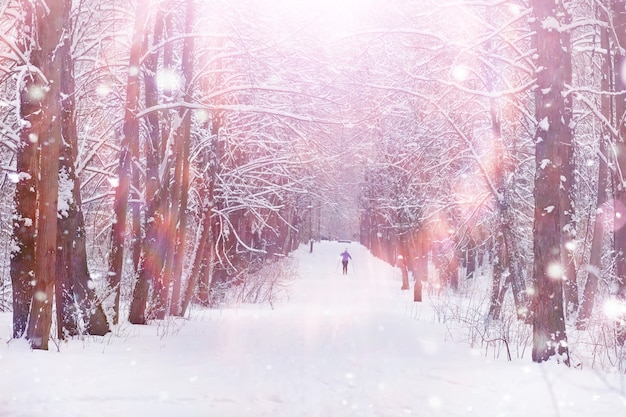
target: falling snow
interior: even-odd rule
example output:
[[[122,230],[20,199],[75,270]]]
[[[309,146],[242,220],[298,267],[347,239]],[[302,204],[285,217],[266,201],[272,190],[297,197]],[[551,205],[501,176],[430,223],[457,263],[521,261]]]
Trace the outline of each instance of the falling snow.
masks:
[[[260,416],[284,417],[301,416],[321,417],[472,416],[557,416],[561,417],[600,416],[617,417],[626,414],[626,386],[623,372],[606,372],[586,366],[570,369],[550,362],[539,365],[531,362],[524,341],[508,340],[512,326],[526,326],[513,320],[505,323],[507,341],[481,334],[468,343],[467,326],[457,326],[450,320],[444,326],[442,315],[461,313],[465,318],[475,310],[459,308],[459,295],[425,285],[424,302],[414,304],[412,291],[400,292],[400,271],[375,258],[362,246],[356,243],[349,244],[353,259],[348,276],[339,275],[337,255],[345,246],[335,242],[321,242],[311,254],[307,245],[291,255],[299,261],[299,274],[286,284],[288,295],[271,306],[227,303],[220,309],[207,310],[197,307],[184,319],[169,318],[165,321],[154,321],[146,326],[133,326],[124,321],[105,337],[85,337],[54,344],[52,351],[32,351],[24,339],[11,339],[11,313],[0,313],[0,417],[143,416],[223,416],[227,417]],[[453,28],[470,34],[462,41],[414,33],[406,37],[376,27],[376,39],[366,39],[363,30],[348,36],[366,44],[367,51],[360,51],[357,42],[350,46],[368,68],[366,73],[380,76],[381,87],[374,83],[361,85],[365,78],[351,77],[345,89],[354,94],[364,92],[371,95],[376,117],[358,118],[359,122],[345,120],[340,108],[332,105],[333,121],[342,127],[341,141],[353,138],[351,130],[376,131],[375,142],[394,133],[398,136],[423,139],[431,135],[448,155],[464,155],[437,136],[450,129],[428,131],[422,138],[422,132],[407,132],[406,114],[418,113],[420,124],[427,126],[430,118],[429,100],[415,99],[387,106],[386,100],[397,100],[394,95],[432,94],[421,87],[432,84],[422,80],[442,73],[459,93],[442,95],[442,116],[449,104],[465,103],[462,94],[479,92],[492,99],[501,123],[503,144],[524,143],[529,137],[518,138],[509,120],[518,109],[505,110],[505,102],[516,103],[525,121],[532,119],[525,94],[537,86],[518,85],[518,79],[526,80],[533,69],[524,60],[530,52],[534,61],[540,60],[541,43],[533,50],[522,45],[532,39],[523,33],[515,40],[504,35],[526,23],[537,22],[543,30],[555,33],[567,29],[553,16],[538,21],[521,6],[507,3],[503,10],[507,27],[493,22],[503,36],[485,37],[485,27],[471,35],[471,20],[483,25],[484,20],[467,18],[462,23],[456,16],[468,17],[472,4],[443,7],[446,21],[454,22]],[[309,103],[314,108],[317,91],[307,91],[308,80],[295,76],[300,69],[295,63],[301,54],[312,62],[324,62],[339,41],[324,43],[323,55],[318,56],[307,47],[288,50],[291,41],[303,41],[296,33],[309,29],[286,27],[286,31],[269,25],[270,19],[262,25],[269,38],[274,28],[279,42],[256,39],[248,24],[235,24],[216,11],[217,20],[224,28],[203,22],[211,33],[206,39],[201,31],[195,39],[209,49],[197,54],[194,59],[204,64],[196,74],[209,80],[197,90],[211,97],[197,101],[196,91],[184,99],[191,105],[206,106],[210,109],[192,110],[197,123],[211,123],[219,111],[241,121],[251,114],[271,114],[271,122],[286,126],[296,137],[314,136],[293,121],[308,123],[317,119],[303,103]],[[96,51],[98,43],[108,43],[95,37],[85,45],[93,49],[106,64],[111,58],[110,79],[105,76],[86,88],[81,84],[80,93],[101,102],[115,103],[122,95],[115,68],[117,58],[107,56],[109,51]],[[339,19],[342,31],[350,25],[348,13],[339,13],[341,6],[350,3],[364,10],[369,0],[319,0],[303,15],[316,36],[324,36],[313,16]],[[168,104],[179,106],[186,80],[175,70],[145,71],[145,67],[131,66],[123,76],[154,75],[160,93],[166,93]],[[113,154],[121,132],[111,133],[112,141],[97,120],[80,120],[80,133],[101,144],[104,152]],[[481,137],[479,130],[468,126],[468,148],[489,174],[493,144]],[[17,103],[0,101],[0,107],[16,117],[12,124],[42,133],[30,133],[27,138],[31,144],[45,144],[49,133],[19,116]],[[58,217],[66,217],[74,201],[73,183],[63,169],[59,174]],[[551,116],[538,120],[535,143],[542,143],[547,132],[568,122],[571,130],[579,124],[585,131],[584,119],[568,120]],[[599,316],[622,321],[626,311],[624,302],[610,297],[600,308]],[[252,123],[248,131],[238,132],[227,125],[219,128],[218,141],[233,144],[255,134]],[[539,90],[541,94],[559,98],[571,94],[577,101],[574,85],[562,90],[557,85]],[[44,100],[51,90],[43,85],[29,85],[28,98],[33,102]],[[86,283],[91,290],[99,290],[103,280],[116,274],[103,268]],[[484,39],[489,39],[493,51],[516,54],[502,59],[482,56]],[[545,270],[545,276],[554,279],[564,279],[564,266],[553,262]],[[479,118],[484,107],[480,97],[469,102],[464,112]],[[7,179],[14,184],[33,178],[11,166]],[[506,183],[522,184],[524,172],[511,165]],[[399,10],[398,27],[411,27],[413,14]],[[478,182],[468,167],[458,178],[463,186]],[[167,130],[177,132],[183,121],[182,113],[175,112]],[[540,161],[539,169],[556,168],[563,162],[557,157]],[[271,103],[293,88],[298,93],[291,103]],[[220,238],[237,236],[238,226],[233,223],[224,226]],[[615,224],[624,224],[622,212],[615,210],[604,216]],[[333,77],[343,80],[343,69],[335,63],[335,58],[329,58]],[[235,200],[241,197],[227,187],[220,190],[220,198]],[[297,3],[289,0],[272,0],[282,12]],[[75,69],[89,68],[91,56],[78,48],[76,52],[86,58]],[[416,140],[406,143],[406,151],[426,152]],[[485,75],[494,80],[488,92],[478,90]],[[219,166],[230,175],[240,167],[226,169],[222,162],[209,161],[208,167]],[[127,43],[115,41],[114,55],[123,55]],[[515,149],[515,153],[502,158],[514,162],[520,153],[526,157],[526,149]],[[529,195],[517,194],[518,189],[512,189],[514,195],[527,207]],[[141,60],[149,60],[149,55],[164,45],[151,45]],[[277,88],[268,103],[262,89],[268,87]],[[587,265],[585,270],[601,278],[601,268]],[[37,291],[33,295],[36,300],[50,302],[45,292]],[[414,213],[404,201],[402,214],[409,220]],[[250,228],[261,236],[265,218]],[[119,178],[108,176],[108,185],[113,189],[119,186]],[[577,242],[573,240],[564,244],[568,251],[577,252]],[[287,58],[276,61],[261,62],[267,54]],[[573,223],[567,223],[561,230],[575,236]],[[26,74],[36,69],[20,56]],[[511,360],[506,359],[504,344],[516,352]],[[218,48],[213,41],[217,33],[219,38],[230,39]],[[560,110],[557,101],[546,100],[545,107]],[[544,76],[549,68],[537,64],[534,70]],[[174,155],[171,142],[166,144],[166,158]],[[272,126],[263,126],[258,130],[272,136]],[[529,296],[543,296],[530,287],[524,292]],[[225,75],[211,86],[213,72]],[[379,163],[370,155],[361,155],[371,165]],[[146,46],[157,38],[146,31]],[[33,227],[33,219],[20,218],[25,226]],[[244,13],[226,2],[231,14]],[[505,192],[497,190],[498,199],[505,205]],[[245,69],[229,68],[229,61],[235,61]],[[555,213],[555,206],[546,206],[543,214]],[[183,48],[172,46],[177,61]],[[78,105],[79,109],[106,108],[98,103],[95,107]],[[493,283],[485,278],[487,298]],[[206,63],[214,59],[219,62],[219,70]],[[134,160],[133,171],[142,166],[143,160]],[[123,23],[115,23],[115,31],[124,32]],[[9,241],[15,254],[20,248],[15,241]],[[563,52],[570,52],[566,44],[556,43]],[[147,107],[141,119],[146,120],[145,114],[157,114]],[[127,269],[132,270],[132,258],[126,257]],[[577,349],[577,338],[572,336],[572,351]],[[394,43],[408,47],[411,52],[396,48]],[[626,66],[622,66],[620,75],[626,80]],[[279,195],[280,204],[293,204]],[[30,271],[31,285],[35,287],[34,272]],[[331,95],[323,100],[342,102]],[[392,23],[395,19],[392,13],[384,16]],[[513,271],[503,272],[503,283]],[[36,33],[27,26],[21,29],[26,33]],[[586,166],[594,166],[598,161],[589,159]],[[445,71],[439,72],[439,62],[445,63]],[[375,66],[378,59],[389,68]],[[322,114],[328,111],[322,107],[314,109]],[[267,145],[259,143],[259,147],[271,152]],[[140,87],[143,101],[147,89]],[[164,172],[171,167],[163,163],[161,168]],[[514,51],[506,52],[507,45],[514,46]],[[569,179],[561,175],[561,186]],[[485,326],[477,326],[477,332],[485,331]],[[530,234],[518,233],[529,241]],[[575,82],[584,78],[576,73]],[[585,355],[576,350],[577,359]],[[610,287],[609,292],[617,292],[618,288]],[[388,237],[377,231],[378,238]],[[524,307],[519,314],[529,314]],[[473,284],[482,278],[475,275]],[[457,232],[450,227],[449,236]],[[468,40],[473,47],[462,45]],[[161,57],[158,66],[167,61]]]

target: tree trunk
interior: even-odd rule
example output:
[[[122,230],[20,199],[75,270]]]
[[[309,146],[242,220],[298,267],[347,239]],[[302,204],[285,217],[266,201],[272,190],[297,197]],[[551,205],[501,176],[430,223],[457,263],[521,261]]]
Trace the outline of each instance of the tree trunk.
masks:
[[[406,264],[406,262],[403,257],[397,264],[401,271],[402,283],[401,290],[409,290],[410,288],[409,277],[408,272],[408,268]]]
[[[136,116],[139,102],[139,76],[140,60],[143,53],[143,35],[149,9],[149,0],[142,0],[138,3],[129,61],[129,67],[126,92],[126,99],[122,142],[120,148],[120,160],[118,172],[118,183],[115,196],[113,225],[111,230],[110,249],[108,263],[108,285],[114,295],[112,320],[115,325],[119,322],[120,294],[121,279],[123,271],[124,249],[126,230],[127,209],[130,190],[131,151],[132,143],[139,140],[139,122]]]
[[[598,184],[597,207],[594,218],[592,239],[587,271],[587,278],[585,282],[581,303],[576,322],[576,326],[579,330],[586,329],[593,310],[599,280],[602,268],[601,264],[603,240],[604,239],[603,214],[599,211],[605,201],[606,195],[605,189],[607,185],[607,167],[601,156],[599,159]],[[606,155],[606,147],[604,139],[600,139],[601,144],[600,146],[602,155]]]
[[[591,317],[595,301],[595,297],[600,276],[604,229],[603,225],[604,217],[600,211],[607,198],[606,188],[607,188],[608,168],[604,158],[608,158],[607,140],[610,134],[609,128],[605,126],[602,130],[603,137],[599,141],[599,159],[596,207],[593,225],[593,233],[589,258],[587,278],[585,282],[580,308],[578,313],[576,325],[579,330],[587,328],[588,322]],[[601,91],[606,92],[611,91],[610,72],[611,53],[609,43],[609,28],[601,28],[601,48],[605,53],[602,62],[602,68]],[[611,121],[611,100],[608,94],[601,94],[601,111],[607,121]]]
[[[30,52],[42,56],[40,69],[45,77],[38,86],[43,94],[41,101],[42,116],[39,125],[32,130],[40,146],[39,175],[37,190],[37,231],[35,241],[35,279],[32,304],[27,331],[27,336],[33,349],[47,350],[52,322],[52,306],[55,281],[57,222],[58,179],[59,169],[59,152],[62,141],[60,94],[62,61],[70,58],[62,55],[59,49],[64,27],[69,26],[69,14],[71,7],[71,1],[65,0],[57,7],[48,9],[41,3],[25,2],[24,8],[32,13],[33,19],[31,29],[36,36],[39,48]]]
[[[496,234],[494,243],[493,272],[489,312],[489,317],[494,320],[498,320],[500,317],[505,293],[508,288],[506,271],[509,269],[508,262],[509,258],[506,249],[505,240],[502,232]]]
[[[415,240],[416,252],[416,256],[414,270],[414,302],[421,302],[422,300],[423,281],[428,281],[428,236],[426,228],[422,228],[420,231],[419,229]]]
[[[163,261],[165,255],[163,229],[164,215],[167,211],[167,203],[160,176],[160,164],[162,160],[161,143],[168,140],[162,137],[158,112],[151,112],[146,115],[147,137],[144,143],[144,150],[146,161],[145,209],[144,222],[145,235],[141,243],[141,253],[137,269],[137,276],[129,309],[129,321],[133,324],[146,324],[146,309],[150,292],[151,284],[157,281],[162,273]],[[145,104],[148,109],[158,104],[158,91],[156,79],[158,64],[159,50],[158,46],[162,41],[164,26],[164,11],[160,9],[155,19],[154,32],[152,39],[153,49],[144,61],[145,69],[144,79],[145,91]]]
[[[210,301],[209,291],[214,271],[217,247],[218,226],[213,218],[214,209],[219,209],[219,205],[216,200],[215,192],[217,177],[225,150],[225,143],[221,136],[223,121],[223,115],[218,111],[213,111],[210,130],[210,147],[206,153],[208,170],[205,175],[203,189],[205,193],[202,199],[204,207],[203,233],[206,233],[205,250],[197,251],[185,296],[181,313],[184,314],[197,284],[198,298],[203,305],[208,305]],[[198,258],[198,253],[205,254],[204,258]],[[220,67],[220,61],[216,64]],[[189,288],[190,284],[194,286]]]
[[[80,181],[77,176],[75,166],[78,143],[75,118],[75,93],[74,62],[71,58],[71,37],[67,36],[58,50],[64,58],[62,62],[61,85],[62,101],[61,118],[63,143],[59,160],[59,208],[57,230],[57,259],[55,297],[56,301],[58,338],[62,339],[66,335],[76,335],[81,333],[80,326],[82,321],[86,332],[93,335],[103,335],[109,332],[109,326],[101,303],[96,294],[90,277],[87,263],[86,240],[85,228],[80,190]]]
[[[165,254],[165,244],[166,234],[162,232],[164,222],[159,213],[165,209],[166,202],[157,197],[152,199],[148,207],[147,212],[155,212],[146,226],[146,234],[143,244],[144,249],[141,255],[137,278],[134,288],[129,310],[129,322],[133,324],[146,324],[147,320],[146,311],[148,301],[150,293],[150,285],[154,278],[161,274],[163,266],[163,261]],[[158,208],[154,208],[155,204]]]
[[[493,191],[498,213],[498,222],[493,245],[493,272],[490,302],[489,317],[493,319],[499,319],[501,314],[505,296],[509,288],[512,288],[513,295],[518,318],[525,318],[526,314],[522,314],[527,308],[523,294],[525,287],[522,283],[523,276],[515,266],[517,261],[513,256],[517,251],[513,248],[514,240],[511,232],[514,228],[506,180],[507,173],[505,156],[506,148],[502,135],[501,121],[498,112],[495,98],[490,98],[489,107],[490,111],[491,131],[494,143],[495,161],[494,177],[495,187]],[[494,80],[498,77],[491,66],[486,66],[484,69],[489,93],[495,91]],[[494,49],[493,45],[490,44],[489,49]]]
[[[214,270],[215,262],[217,257],[216,250],[217,226],[215,225],[214,210],[218,208],[215,196],[216,183],[224,152],[225,143],[221,137],[221,130],[223,126],[223,114],[215,109],[212,114],[211,123],[208,129],[210,136],[210,146],[206,153],[206,169],[200,193],[203,206],[202,217],[202,229],[199,235],[198,242],[189,278],[184,293],[179,314],[184,316],[196,290],[201,304],[208,305],[210,301],[209,291]],[[217,75],[217,85],[221,84],[221,76],[218,70]],[[221,60],[218,59],[215,64],[217,68],[221,70]]]
[[[619,213],[626,204],[626,161],[626,92],[626,80],[618,73],[615,77],[615,91],[620,92],[616,97],[615,108],[615,113],[618,120],[619,132],[619,137],[615,144],[615,153],[619,168],[615,176],[616,192],[616,202],[621,205],[615,207],[615,212]],[[626,53],[624,49],[626,45],[626,2],[622,0],[613,1],[613,25],[617,39],[618,46],[616,51],[614,68],[619,72],[626,64]],[[621,301],[626,301],[626,227],[615,227],[614,240],[616,255],[617,288],[616,295]],[[626,325],[622,319],[616,323],[618,341],[622,346],[626,341]]]
[[[564,80],[570,79],[571,75],[562,73],[572,66],[567,63],[571,60],[571,48],[568,32],[557,30],[552,23],[565,23],[567,13],[560,0],[555,3],[533,0],[531,3],[533,11],[532,28],[535,32],[537,79],[537,87],[535,91],[535,113],[538,124],[535,136],[535,153],[536,169],[534,187],[535,208],[533,242],[534,263],[533,268],[534,281],[533,324],[533,341],[532,358],[534,362],[543,362],[556,355],[565,363],[569,365],[569,358],[565,325],[563,298],[563,270],[561,254],[562,198],[560,198],[562,169],[570,162],[562,159],[570,154],[560,150],[560,141],[563,136],[570,135],[570,97],[564,97]]]
[[[173,125],[171,115],[167,114],[163,121],[162,146],[166,151],[163,158],[170,158],[166,162],[167,168],[163,169],[164,175],[161,182],[163,198],[167,198],[168,204],[161,213],[164,219],[164,226],[159,233],[164,233],[167,237],[159,237],[163,244],[164,256],[164,266],[160,274],[155,277],[153,297],[153,308],[149,316],[160,320],[165,317],[170,299],[170,289],[172,270],[172,266],[176,244],[176,229],[178,221],[180,194],[180,186],[179,182],[182,160],[181,149],[183,145],[180,140],[180,135],[173,131]],[[163,67],[165,71],[172,71],[174,66],[174,59],[172,42],[166,42],[163,46]],[[175,9],[165,11],[163,16],[164,32],[164,38],[173,35],[173,20]],[[173,99],[171,89],[164,89],[163,96],[164,103],[171,103]],[[171,174],[170,161],[173,161],[175,173]],[[169,138],[175,136],[170,148]]]
[[[497,229],[494,237],[493,250],[493,267],[491,291],[489,317],[495,320],[500,317],[502,306],[502,300],[499,296],[500,292],[500,286],[505,287],[505,274],[508,268],[509,257],[506,248],[506,242],[504,236],[508,207],[505,194],[505,160],[504,162],[505,149],[501,132],[501,124],[497,112],[495,99],[490,98],[490,108],[491,130],[494,142],[495,162],[494,173],[496,188],[495,193],[496,205],[499,213]],[[492,70],[487,69],[486,79],[488,83],[489,91],[494,91]]]
[[[570,317],[578,310],[579,304],[577,273],[574,256],[576,233],[575,210],[575,197],[574,193],[576,180],[573,135],[573,129],[568,125],[564,125],[560,131],[558,138],[559,153],[562,161],[561,168],[559,192],[561,214],[560,212],[561,254],[561,262],[563,269],[565,309],[566,317]],[[561,81],[567,85],[572,85],[572,66],[570,41],[568,32],[563,32],[562,41],[567,42],[568,54],[563,54],[564,58],[561,63],[562,67],[559,75],[563,77]],[[564,98],[563,116],[566,121],[571,121],[573,112],[571,95]],[[567,13],[562,17],[561,24],[568,26],[571,25],[571,16]]]
[[[172,277],[173,287],[170,308],[170,314],[175,315],[180,315],[181,310],[180,297],[182,282],[182,274],[185,250],[187,222],[187,212],[190,177],[190,165],[189,161],[190,157],[191,133],[191,112],[188,110],[183,110],[181,115],[182,119],[182,130],[181,140],[183,141],[180,203],[179,222],[177,231],[176,246],[173,262]],[[182,73],[185,79],[185,97],[191,96],[193,71],[193,56],[194,46],[192,37],[188,36],[184,40],[182,60]],[[185,33],[192,33],[194,18],[194,13],[193,0],[186,0],[185,21]]]
[[[401,290],[410,290],[409,274],[409,270],[411,269],[411,256],[408,241],[409,237],[408,237],[406,232],[401,231],[398,237],[398,250],[399,254],[396,258],[396,265],[401,269],[402,283]]]
[[[208,245],[213,244],[212,227],[212,213],[211,206],[206,199],[207,191],[203,199],[204,203],[201,226],[198,236],[195,255],[190,274],[183,296],[180,309],[177,313],[171,313],[176,315],[183,316],[185,315],[199,282],[203,266],[207,262],[214,262],[211,256],[206,257],[206,250]],[[208,289],[208,282],[206,286]],[[208,299],[208,294],[206,298]]]
[[[18,179],[14,196],[13,235],[14,247],[11,254],[10,263],[10,271],[12,286],[13,312],[13,338],[19,338],[23,336],[27,326],[32,297],[33,288],[31,284],[34,274],[35,247],[36,193],[36,181],[38,169],[38,147],[28,139],[33,129],[25,128],[21,131],[17,157],[17,165]],[[33,111],[34,107],[39,108],[38,104],[33,105],[28,103],[28,99],[22,98],[21,103],[22,120],[28,122],[30,126],[38,126],[40,115]],[[22,97],[27,88],[28,82],[22,91]]]
[[[456,249],[454,249],[451,255],[450,261],[447,268],[447,272],[448,276],[447,278],[449,286],[452,290],[457,291],[459,288],[459,257],[457,253]]]
[[[35,257],[35,247],[37,204],[37,185],[39,157],[39,149],[37,141],[42,125],[44,103],[31,93],[40,90],[42,81],[36,72],[31,72],[23,79],[23,84],[19,85],[21,130],[17,153],[17,179],[14,197],[14,214],[12,218],[12,229],[14,244],[10,260],[10,271],[12,286],[13,310],[13,338],[23,337],[27,327],[32,298]],[[37,18],[29,0],[24,2],[24,19],[20,24],[20,48],[26,56],[30,55],[32,65],[38,68],[42,68],[44,56],[34,50],[34,46],[30,42],[34,40],[31,34],[32,28],[37,27]]]

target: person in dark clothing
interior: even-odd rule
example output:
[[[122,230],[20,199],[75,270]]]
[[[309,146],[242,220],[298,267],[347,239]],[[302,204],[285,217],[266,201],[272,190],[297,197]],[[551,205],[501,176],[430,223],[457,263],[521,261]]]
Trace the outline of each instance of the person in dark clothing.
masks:
[[[348,267],[348,263],[351,258],[352,260],[351,256],[346,248],[340,255],[341,256],[341,260],[343,267],[343,274],[346,275],[347,273]]]

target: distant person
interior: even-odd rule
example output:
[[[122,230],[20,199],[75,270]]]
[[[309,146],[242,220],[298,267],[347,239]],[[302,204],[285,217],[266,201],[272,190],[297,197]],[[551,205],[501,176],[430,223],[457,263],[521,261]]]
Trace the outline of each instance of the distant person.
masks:
[[[346,248],[340,255],[341,256],[341,260],[343,267],[343,274],[346,275],[347,273],[349,260],[353,259],[351,257],[351,256]]]

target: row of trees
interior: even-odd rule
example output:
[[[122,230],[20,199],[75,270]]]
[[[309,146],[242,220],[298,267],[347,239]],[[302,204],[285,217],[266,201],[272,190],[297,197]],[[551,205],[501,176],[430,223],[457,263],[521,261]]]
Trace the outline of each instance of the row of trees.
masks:
[[[220,284],[235,285],[267,263],[320,233],[322,207],[333,210],[358,193],[362,242],[377,255],[394,263],[401,254],[404,289],[409,287],[409,270],[415,278],[415,298],[421,298],[421,281],[427,278],[429,252],[444,286],[458,287],[458,265],[471,272],[477,260],[494,265],[489,318],[497,319],[510,292],[519,318],[534,325],[533,360],[543,361],[557,354],[567,362],[566,319],[587,326],[597,297],[611,289],[613,295],[626,299],[622,207],[626,207],[622,183],[624,91],[621,74],[626,16],[623,0],[539,2],[498,1],[490,3],[368,2],[368,6],[336,16],[331,11],[312,21],[307,5],[249,1],[139,0],[135,3],[62,0],[49,9],[25,0],[10,2],[2,11],[2,159],[13,200],[1,203],[12,206],[10,258],[15,337],[26,335],[34,348],[47,348],[54,310],[59,337],[83,333],[102,334],[121,319],[140,324],[169,315],[184,315],[192,300],[209,306],[219,299]],[[618,325],[616,338],[623,343],[624,334]],[[341,22],[341,34],[330,26]]]
[[[322,167],[334,163],[326,143],[337,123],[332,111],[338,105],[314,83],[304,83],[311,74],[324,76],[310,56],[290,43],[276,45],[273,21],[263,21],[252,3],[230,4],[192,1],[137,1],[129,15],[126,2],[61,1],[48,10],[41,2],[12,2],[3,11],[5,117],[3,121],[5,164],[15,187],[10,261],[15,337],[26,336],[34,348],[47,350],[53,321],[59,338],[80,334],[104,335],[125,313],[131,323],[141,324],[170,315],[184,315],[192,300],[208,305],[218,301],[220,284],[240,284],[246,276],[292,250],[312,233],[305,220],[312,200],[321,205],[322,183],[332,185],[332,173]]]
[[[624,235],[624,171],[626,162],[624,144],[625,91],[623,70],[626,21],[625,1],[591,1],[530,2],[530,9],[520,2],[442,6],[428,10],[428,19],[435,24],[456,14],[468,22],[455,28],[467,41],[452,41],[447,32],[436,38],[433,31],[393,30],[381,36],[384,43],[406,43],[407,49],[418,48],[421,54],[406,53],[413,59],[408,70],[396,72],[392,80],[386,79],[384,70],[368,81],[369,93],[396,104],[395,115],[384,115],[375,130],[380,142],[374,149],[361,196],[363,242],[392,263],[399,253],[416,278],[416,300],[420,295],[419,281],[429,279],[423,260],[430,250],[442,285],[458,288],[458,266],[465,263],[470,274],[475,260],[485,260],[493,265],[493,281],[489,317],[499,319],[506,294],[510,290],[519,318],[533,324],[533,360],[541,362],[557,354],[568,362],[566,323],[573,323],[580,329],[587,328],[596,302],[611,297],[626,302],[626,281]],[[622,314],[614,326],[616,343],[623,345],[626,336]],[[391,48],[385,56],[390,65],[406,65]]]

